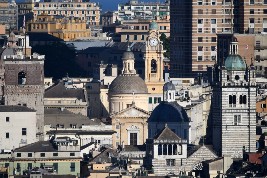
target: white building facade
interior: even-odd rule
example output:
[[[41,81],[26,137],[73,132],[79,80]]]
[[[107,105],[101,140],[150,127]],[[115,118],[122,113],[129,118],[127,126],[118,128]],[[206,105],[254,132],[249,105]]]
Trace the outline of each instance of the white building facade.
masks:
[[[0,132],[0,150],[10,150],[29,144],[33,143],[37,141],[36,136],[36,111],[23,106],[0,106],[0,117],[1,115],[0,123],[1,127]]]

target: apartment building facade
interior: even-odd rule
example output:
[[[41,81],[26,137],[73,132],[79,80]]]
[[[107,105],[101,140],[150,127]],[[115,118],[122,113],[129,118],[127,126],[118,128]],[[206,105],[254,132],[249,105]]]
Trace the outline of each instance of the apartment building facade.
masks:
[[[34,15],[35,20],[36,19],[38,15],[45,13],[49,15],[61,15],[69,17],[77,17],[81,19],[81,20],[85,20],[88,25],[99,25],[100,21],[100,8],[98,4],[93,2],[84,2],[81,0],[75,0],[61,1],[63,0],[56,1],[52,0],[49,2],[40,2],[35,6],[33,11]]]
[[[0,3],[0,24],[5,24],[6,28],[6,30],[11,29],[17,30],[18,28],[18,9],[17,5],[14,0],[13,0],[10,2],[7,0],[2,0]]]
[[[267,14],[267,1],[257,0],[225,0],[221,1],[217,0],[194,0],[190,1],[184,0],[178,1],[172,0],[170,3],[170,7],[171,21],[170,19],[171,33],[171,77],[186,77],[195,76],[199,73],[206,72],[208,66],[212,66],[218,60],[217,49],[217,34],[224,33],[261,33],[267,31],[267,19],[264,14]]]
[[[164,16],[169,15],[170,11],[170,6],[169,8],[170,3],[169,0],[167,0],[163,3],[157,2],[140,2],[137,0],[130,0],[126,3],[120,4],[118,6],[118,20],[121,21],[126,20],[139,18],[142,19],[153,19],[157,16]]]

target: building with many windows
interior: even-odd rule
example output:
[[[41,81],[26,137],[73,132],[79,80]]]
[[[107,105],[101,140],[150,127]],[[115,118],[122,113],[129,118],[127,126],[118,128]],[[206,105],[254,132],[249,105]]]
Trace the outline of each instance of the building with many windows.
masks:
[[[118,20],[121,21],[126,20],[139,18],[142,19],[153,19],[157,16],[164,16],[169,15],[169,10],[170,12],[169,5],[169,0],[166,0],[165,3],[155,2],[138,2],[138,0],[129,0],[127,3],[121,4],[118,5]]]
[[[81,19],[81,20],[85,20],[87,25],[99,25],[100,21],[100,8],[97,3],[91,2],[85,2],[81,0],[77,0],[73,1],[70,0],[66,1],[61,0],[57,1],[51,0],[53,1],[48,1],[40,2],[35,6],[33,11],[34,15],[35,20],[36,19],[38,15],[45,14],[43,13],[50,15],[59,15],[69,17],[77,17]]]
[[[87,39],[91,36],[91,32],[89,28],[87,28],[86,23],[86,21],[79,18],[52,15],[42,14],[43,15],[39,15],[34,19],[27,23],[27,31],[31,33],[46,33],[61,39],[65,41],[72,41],[80,39]]]
[[[1,0],[0,5],[0,24],[5,24],[6,28],[6,30],[8,29],[12,29],[17,30],[18,28],[18,8],[16,2],[13,0],[10,2],[7,0]]]
[[[216,34],[221,33],[261,33],[266,31],[267,23],[267,18],[263,15],[267,13],[267,2],[265,1],[248,0],[240,1],[225,0],[221,1],[217,0],[190,0],[192,1],[185,0],[179,1],[173,0],[170,2],[171,26],[171,55],[171,77],[189,77],[193,75],[195,76],[199,73],[205,72],[208,66],[212,66],[218,58],[217,53],[217,38]]]

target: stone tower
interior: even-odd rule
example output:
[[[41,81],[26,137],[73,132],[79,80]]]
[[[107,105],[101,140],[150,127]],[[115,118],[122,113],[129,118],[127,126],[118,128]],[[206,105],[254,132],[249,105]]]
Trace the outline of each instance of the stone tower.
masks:
[[[165,51],[163,48],[163,46],[160,41],[159,36],[158,24],[155,22],[151,22],[149,26],[149,34],[146,43],[146,47],[144,51],[145,65],[145,81],[148,88],[148,92],[154,94],[162,94],[162,89],[164,84],[163,75],[163,58],[164,58],[163,54]]]
[[[44,118],[44,100],[43,102],[44,94],[44,55],[40,55],[35,53],[27,56],[23,54],[21,47],[17,46],[17,39],[12,32],[9,37],[7,46],[2,53],[1,58],[3,62],[4,66],[4,85],[3,89],[4,93],[3,96],[5,105],[18,105],[25,106],[32,109],[36,110],[37,120],[37,131],[39,134],[43,134]]]
[[[256,84],[254,66],[252,65],[247,67],[244,61],[238,53],[238,44],[236,40],[233,40],[230,47],[230,53],[221,67],[217,66],[214,72],[214,82],[211,113],[212,113],[212,137],[214,149],[222,156],[230,156],[234,158],[242,158],[243,154],[242,151],[251,152],[256,152]]]

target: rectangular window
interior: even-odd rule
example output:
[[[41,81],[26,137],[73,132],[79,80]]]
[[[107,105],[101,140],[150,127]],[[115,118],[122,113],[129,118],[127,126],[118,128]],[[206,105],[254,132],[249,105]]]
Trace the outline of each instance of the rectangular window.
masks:
[[[134,40],[137,40],[137,35],[134,35]]]
[[[203,56],[198,56],[198,61],[202,61],[203,60]]]
[[[203,37],[198,37],[198,42],[202,42],[203,41]]]
[[[175,166],[175,159],[166,159],[166,166]]]
[[[70,153],[70,156],[75,156],[75,153]]]
[[[10,120],[10,118],[8,117],[6,117],[6,122],[9,122]]]
[[[130,145],[137,145],[137,133],[130,133]]]
[[[17,153],[17,157],[21,157],[21,153]]]
[[[198,14],[203,14],[203,10],[202,9],[198,9]]]
[[[211,46],[211,51],[215,51],[216,50],[216,46]]]
[[[216,19],[211,19],[211,24],[216,24]]]
[[[254,14],[254,9],[250,9],[250,14]]]
[[[212,14],[216,14],[216,9],[212,9]]]
[[[202,28],[198,28],[198,33],[202,33],[203,29],[202,31]]]
[[[250,0],[250,5],[253,5],[254,4],[254,0]]]
[[[211,5],[216,5],[216,0],[211,0]]]
[[[203,19],[198,19],[198,24],[203,24]]]
[[[32,163],[28,163],[28,170],[31,170],[32,168]]]
[[[203,51],[203,46],[198,46],[198,51]]]
[[[27,135],[27,129],[26,128],[22,128],[22,135]]]
[[[211,37],[211,42],[216,42],[216,37]]]
[[[152,97],[149,97],[149,104],[152,104]]]
[[[145,39],[144,35],[141,35],[141,40],[144,40]]]
[[[53,168],[57,173],[58,171],[58,163],[53,163]]]
[[[5,168],[9,167],[9,163],[5,163]]]
[[[45,157],[45,153],[40,153],[40,157]]]
[[[32,157],[32,153],[28,153],[28,157]]]
[[[20,163],[17,163],[17,169],[16,167],[18,173],[19,172],[21,171],[21,167]]]
[[[58,156],[58,153],[53,153],[53,156]]]
[[[240,125],[241,123],[241,115],[234,115],[234,125]]]
[[[203,4],[202,0],[198,0],[198,5],[203,5]]]
[[[9,138],[9,132],[6,133],[6,138]]]
[[[70,170],[71,172],[75,172],[75,163],[70,163]]]

